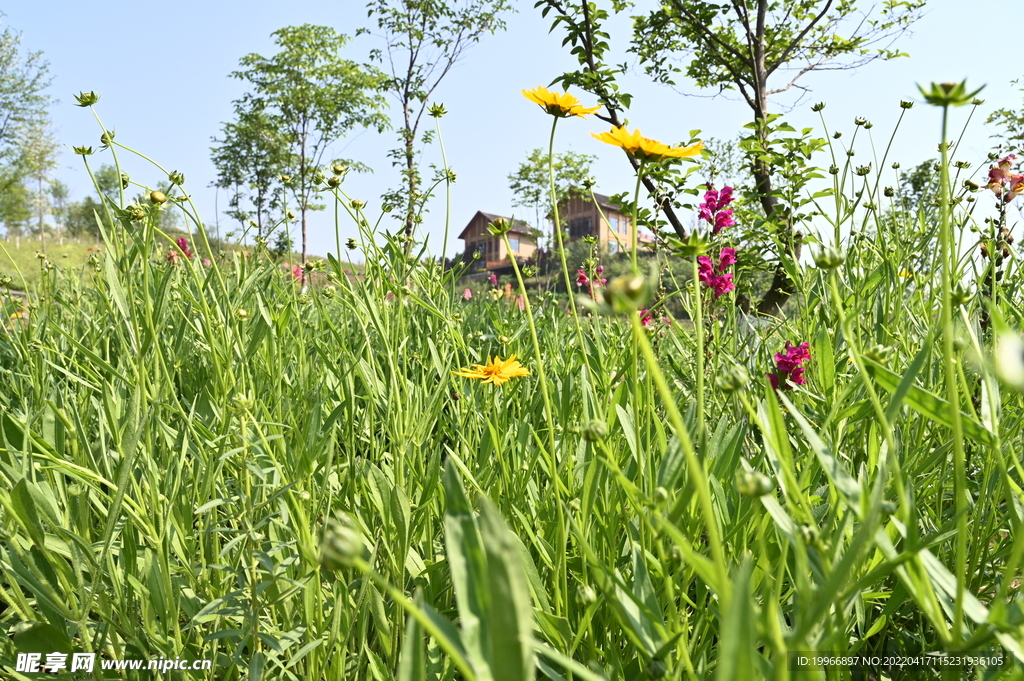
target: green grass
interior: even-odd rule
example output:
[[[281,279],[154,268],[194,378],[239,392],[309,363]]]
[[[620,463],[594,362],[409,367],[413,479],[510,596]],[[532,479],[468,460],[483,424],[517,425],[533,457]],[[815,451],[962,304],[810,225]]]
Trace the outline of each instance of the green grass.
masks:
[[[797,312],[784,319],[744,320],[730,300],[704,294],[699,317],[686,280],[671,286],[704,327],[660,321],[645,329],[631,313],[566,315],[564,301],[531,292],[529,313],[507,298],[462,298],[463,285],[429,261],[403,256],[403,242],[361,226],[365,279],[346,277],[349,264],[330,258],[324,280],[306,293],[258,248],[248,259],[234,251],[217,267],[163,258],[168,245],[149,222],[123,223],[106,245],[91,278],[60,262],[38,280],[30,320],[0,333],[0,476],[0,622],[13,637],[0,637],[0,665],[13,671],[17,651],[60,649],[97,652],[107,658],[211,659],[211,672],[167,672],[174,679],[694,679],[849,679],[849,669],[794,673],[788,659],[796,651],[918,654],[922,651],[1004,651],[1018,663],[1001,671],[919,670],[892,678],[1021,679],[1024,602],[1019,592],[1022,559],[1024,399],[998,382],[988,360],[994,338],[978,322],[988,299],[977,292],[956,308],[954,406],[950,404],[939,311],[945,293],[935,225],[881,219],[835,198],[836,231],[871,222],[877,236],[844,241],[845,263],[833,271],[798,265]],[[787,341],[810,343],[805,386],[775,393],[764,378]],[[497,387],[451,375],[453,370],[514,353],[532,373]],[[1020,270],[1009,260],[991,317],[1021,328]],[[954,408],[960,412],[966,462],[960,471],[950,442]],[[980,261],[958,259],[953,281],[979,281]],[[617,280],[610,303],[629,307],[627,280]],[[954,213],[954,237],[973,224],[968,214]],[[911,280],[899,274],[910,261],[922,263]]]

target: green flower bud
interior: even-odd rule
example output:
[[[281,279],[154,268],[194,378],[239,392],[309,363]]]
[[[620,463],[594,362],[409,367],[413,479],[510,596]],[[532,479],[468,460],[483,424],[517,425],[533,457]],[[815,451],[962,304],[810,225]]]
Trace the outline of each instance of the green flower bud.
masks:
[[[832,247],[826,247],[813,256],[815,264],[819,269],[831,270],[839,268],[845,261],[846,257],[842,250]]]
[[[964,288],[961,284],[957,284],[951,292],[952,304],[958,307],[965,304],[970,301],[972,295],[969,290]]]
[[[286,214],[287,219],[291,220],[295,219],[296,215],[294,211],[289,210]]]
[[[863,117],[859,117],[855,118],[855,125],[859,127],[864,125],[867,123],[867,119]]]
[[[900,100],[900,108],[907,110],[912,109],[915,103],[909,100]]]
[[[336,176],[341,176],[347,173],[347,167],[342,164],[335,164],[331,167],[332,173]]]
[[[320,564],[325,569],[333,572],[345,567],[352,567],[358,561],[366,561],[369,556],[369,551],[365,544],[363,537],[354,520],[347,513],[343,513],[328,520],[324,527],[321,539],[320,550]]]
[[[115,131],[111,130],[112,131],[106,131],[101,134],[100,140],[104,147],[109,146],[115,138]]]
[[[824,102],[820,102],[815,104],[811,106],[811,108],[813,112],[818,112],[822,111],[825,107],[826,106]]]
[[[583,607],[589,606],[597,601],[597,595],[594,589],[588,585],[583,585],[577,590],[576,599],[577,604]]]
[[[130,180],[130,176],[125,171],[120,174],[121,185],[121,189],[125,189],[129,186]]]
[[[646,279],[638,274],[631,274],[614,277],[602,291],[602,296],[605,303],[614,312],[618,314],[630,314],[641,308],[645,307],[651,296],[651,290]]]
[[[359,211],[366,207],[366,203],[362,201],[354,198],[351,202],[351,206],[353,210]]]
[[[604,421],[596,419],[589,421],[583,431],[583,436],[585,440],[592,442],[603,440],[607,435],[607,427]]]
[[[346,242],[346,247],[350,250],[355,250],[358,245],[356,239],[352,238],[348,238]]]
[[[881,364],[884,364],[892,352],[892,348],[879,344],[865,349],[863,353],[864,357]]]
[[[892,198],[895,194],[895,191],[893,187],[885,187],[883,191],[883,195],[888,198]]]
[[[333,176],[329,178],[328,177],[327,182],[328,186],[334,188],[338,187],[341,183],[341,178],[337,176]]]
[[[728,394],[741,389],[749,383],[750,378],[749,373],[743,365],[734,364],[722,370],[716,378],[716,385],[719,389]]]
[[[83,146],[72,147],[75,154],[86,156],[94,154],[93,147]]]
[[[980,188],[980,184],[973,180],[969,179],[964,181],[963,185],[966,190],[973,192],[977,192]]]
[[[445,115],[447,112],[443,104],[435,104],[437,103],[431,105],[428,111],[428,115],[434,118],[439,118]]]
[[[839,171],[840,171],[839,167],[835,165],[831,165],[828,171],[830,175],[838,175]]]
[[[94,91],[90,91],[88,92],[81,92],[74,96],[79,107],[87,107],[95,105],[98,102],[100,95]]]
[[[178,171],[172,171],[168,176],[169,182],[174,185],[183,185],[185,181],[184,175]]]
[[[770,493],[775,489],[775,483],[769,477],[758,471],[742,471],[737,477],[736,485],[739,492],[742,496],[753,498],[761,497]]]
[[[491,236],[498,237],[506,234],[511,231],[512,225],[510,221],[503,218],[499,218],[488,225],[488,232]]]
[[[151,202],[158,204],[164,204],[167,200],[167,196],[163,192],[158,190],[154,190],[149,194],[149,198]]]
[[[249,316],[248,311],[242,308],[235,309],[235,317],[242,321],[246,320]]]
[[[961,106],[973,102],[978,94],[985,86],[968,94],[966,86],[966,80],[959,83],[949,82],[938,84],[932,83],[929,90],[925,90],[922,86],[918,85],[919,90],[927,102],[933,105],[945,107],[952,106]]]

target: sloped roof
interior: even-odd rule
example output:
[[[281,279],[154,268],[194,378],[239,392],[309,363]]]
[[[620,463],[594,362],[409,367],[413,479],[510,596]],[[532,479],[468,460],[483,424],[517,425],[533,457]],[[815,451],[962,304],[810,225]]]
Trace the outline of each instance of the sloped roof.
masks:
[[[466,233],[478,216],[482,215],[486,220],[488,224],[492,223],[499,219],[512,221],[506,217],[488,213],[481,211],[477,211],[457,238],[460,239],[465,239]],[[522,234],[520,235],[530,236],[532,231],[532,227],[524,221],[516,219],[512,223],[512,227],[509,233]]]

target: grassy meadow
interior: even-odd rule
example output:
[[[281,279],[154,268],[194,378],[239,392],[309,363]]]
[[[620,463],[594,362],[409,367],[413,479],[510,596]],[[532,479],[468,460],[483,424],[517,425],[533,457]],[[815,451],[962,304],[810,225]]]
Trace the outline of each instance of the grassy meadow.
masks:
[[[777,317],[743,313],[730,286],[752,276],[733,227],[675,253],[672,268],[648,254],[616,261],[617,275],[576,299],[532,286],[529,270],[466,294],[460,266],[447,270],[349,199],[342,184],[321,191],[361,232],[354,249],[328,256],[305,284],[258,247],[202,262],[213,250],[183,189],[174,186],[166,202],[123,207],[101,249],[79,261],[48,246],[45,261],[17,259],[17,269],[33,272],[22,314],[4,317],[0,343],[0,603],[0,665],[13,680],[44,677],[14,670],[18,652],[93,652],[103,659],[212,660],[211,671],[165,671],[166,679],[461,681],[708,679],[1023,679],[1024,429],[1020,335],[1023,297],[1016,251],[988,260],[975,245],[1001,250],[1000,221],[986,222],[959,170],[944,158],[937,210],[911,209],[847,161],[814,200],[823,237],[807,237],[804,258],[788,261],[797,292]],[[931,661],[907,668],[799,667],[794,658],[810,654],[918,657],[924,650],[985,656],[976,666]],[[154,226],[160,210],[182,211],[189,251]],[[602,279],[593,260],[565,263],[564,279]],[[100,670],[71,677],[150,679],[153,671]],[[5,244],[0,270],[15,289],[11,247]]]

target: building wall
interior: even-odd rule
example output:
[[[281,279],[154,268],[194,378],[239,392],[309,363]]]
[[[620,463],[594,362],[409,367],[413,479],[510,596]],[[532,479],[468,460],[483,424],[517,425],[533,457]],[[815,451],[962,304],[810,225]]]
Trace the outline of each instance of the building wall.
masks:
[[[471,222],[465,234],[465,259],[469,259],[474,251],[479,250],[481,254],[480,261],[484,263],[493,263],[508,264],[508,252],[502,239],[493,237],[488,232],[489,220],[481,214],[477,214]],[[532,238],[520,233],[509,233],[510,242],[519,239],[519,249],[514,253],[519,258],[530,258],[538,248]]]
[[[625,214],[607,207],[603,208],[604,218],[596,204],[588,199],[574,198],[561,205],[560,218],[569,230],[569,241],[574,241],[588,234],[597,237],[600,243],[607,244],[610,252],[617,252],[619,241],[624,251],[629,249],[632,237],[629,230],[630,220]]]

